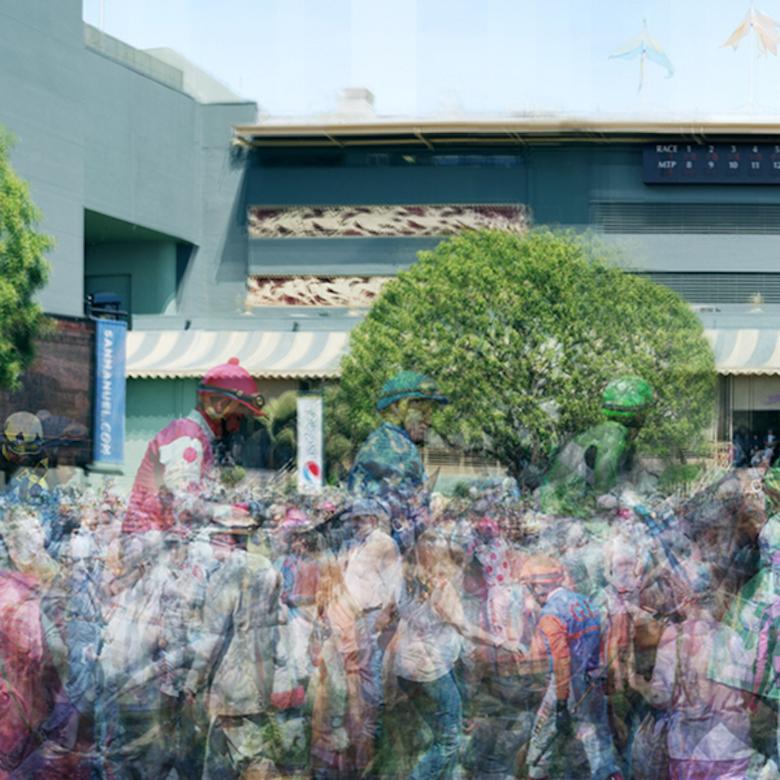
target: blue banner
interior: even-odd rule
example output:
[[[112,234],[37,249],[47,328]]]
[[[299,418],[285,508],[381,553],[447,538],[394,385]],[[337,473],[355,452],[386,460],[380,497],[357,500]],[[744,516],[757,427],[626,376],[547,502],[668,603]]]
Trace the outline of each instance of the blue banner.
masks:
[[[123,460],[125,429],[125,379],[126,323],[122,321],[99,319],[96,323],[96,356],[93,449],[93,459],[95,463],[114,464],[121,464]]]

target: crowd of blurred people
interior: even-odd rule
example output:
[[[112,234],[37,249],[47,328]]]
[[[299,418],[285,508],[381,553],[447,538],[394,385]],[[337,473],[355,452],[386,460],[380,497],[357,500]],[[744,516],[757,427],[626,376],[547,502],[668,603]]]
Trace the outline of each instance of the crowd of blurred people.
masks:
[[[165,529],[123,530],[128,504],[116,489],[55,490],[21,501],[12,491],[5,496],[0,534],[0,773],[6,778],[441,777],[744,778],[772,774],[777,758],[777,700],[780,544],[780,473],[731,472],[692,498],[643,503],[629,489],[600,496],[598,513],[586,521],[540,514],[506,482],[486,483],[455,499],[434,495],[424,510],[415,509],[416,529],[410,538],[399,505],[333,488],[314,498],[272,487],[229,490],[215,482],[200,492],[166,496],[171,522]]]
[[[413,778],[675,780],[772,778],[778,775],[780,662],[780,471],[766,465],[711,475],[688,495],[663,495],[631,465],[631,445],[654,392],[638,377],[620,377],[605,388],[605,420],[563,447],[547,482],[523,495],[513,479],[483,480],[448,498],[434,492],[418,450],[437,407],[448,402],[428,376],[403,371],[384,384],[376,407],[384,420],[358,450],[346,485],[298,495],[284,477],[262,482],[223,480],[221,445],[242,411],[263,413],[253,379],[233,360],[204,376],[192,415],[169,424],[152,439],[128,497],[108,481],[93,487],[55,486],[45,478],[34,420],[15,425],[4,446],[19,466],[0,500],[0,779],[71,778],[85,780],[199,778]]]
[[[735,430],[732,445],[732,461],[735,467],[756,467],[762,465],[774,465],[778,457],[780,444],[774,431],[770,426],[763,437],[756,433],[750,434],[746,427],[741,425]]]

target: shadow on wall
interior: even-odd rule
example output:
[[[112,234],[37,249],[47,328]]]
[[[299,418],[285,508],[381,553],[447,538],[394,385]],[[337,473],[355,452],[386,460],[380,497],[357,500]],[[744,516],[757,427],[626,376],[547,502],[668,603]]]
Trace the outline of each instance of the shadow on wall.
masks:
[[[237,173],[240,178],[233,194],[232,203],[217,255],[219,259],[216,271],[216,282],[221,283],[239,283],[245,286],[248,274],[248,246],[246,206],[247,198],[247,152],[239,147],[232,147],[227,154],[226,163],[230,170],[230,182]]]

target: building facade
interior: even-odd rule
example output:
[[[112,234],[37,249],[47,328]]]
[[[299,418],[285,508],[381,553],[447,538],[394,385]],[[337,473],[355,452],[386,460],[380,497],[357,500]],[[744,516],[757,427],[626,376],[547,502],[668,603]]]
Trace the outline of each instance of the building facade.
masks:
[[[417,251],[428,248],[455,227],[492,224],[511,229],[540,224],[594,234],[629,272],[640,274],[677,290],[698,313],[715,354],[718,371],[718,417],[712,435],[720,441],[732,441],[736,431],[762,440],[780,425],[780,267],[777,260],[780,247],[780,126],[759,121],[739,123],[714,121],[698,126],[674,122],[508,117],[479,121],[375,121],[285,124],[270,122],[235,129],[249,151],[247,198],[250,284],[257,287],[283,272],[291,276],[310,275],[311,286],[337,273],[368,285],[413,263]]]
[[[82,318],[86,294],[113,291],[131,316],[127,355],[127,434],[124,471],[132,476],[148,439],[168,421],[192,408],[197,380],[208,367],[236,355],[257,378],[266,396],[336,378],[349,336],[386,280],[415,261],[416,254],[464,227],[496,226],[519,231],[536,224],[593,232],[615,249],[628,271],[644,274],[679,291],[699,313],[714,349],[720,375],[718,439],[731,440],[737,427],[759,436],[780,425],[780,189],[772,171],[780,171],[780,125],[765,123],[622,121],[525,116],[450,120],[393,120],[372,116],[369,92],[348,92],[340,115],[313,120],[256,122],[257,106],[240,98],[171,50],[139,51],[82,23],[80,0],[0,2],[0,122],[17,138],[11,160],[43,213],[42,229],[54,237],[51,280],[40,299],[49,314]]]

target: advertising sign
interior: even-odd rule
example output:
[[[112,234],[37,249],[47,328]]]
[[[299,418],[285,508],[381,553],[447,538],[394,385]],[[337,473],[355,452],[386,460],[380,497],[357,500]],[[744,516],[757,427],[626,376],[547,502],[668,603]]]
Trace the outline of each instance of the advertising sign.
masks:
[[[96,350],[93,457],[94,463],[113,464],[121,464],[123,460],[125,429],[125,364],[126,322],[100,319],[96,323],[96,334],[95,338]]]
[[[312,494],[321,492],[323,485],[323,409],[321,396],[299,396],[297,404],[297,456],[298,488],[299,492]]]

